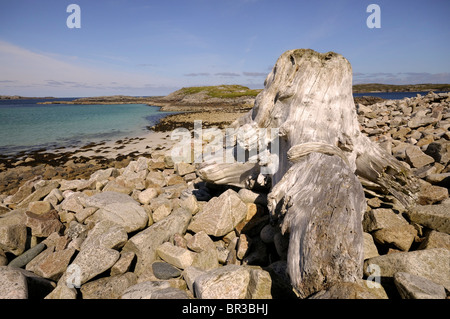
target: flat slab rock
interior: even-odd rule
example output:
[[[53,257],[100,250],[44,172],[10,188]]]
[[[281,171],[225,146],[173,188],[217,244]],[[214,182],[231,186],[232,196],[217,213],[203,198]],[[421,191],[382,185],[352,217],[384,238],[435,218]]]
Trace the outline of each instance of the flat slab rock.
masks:
[[[85,207],[94,207],[99,208],[90,218],[97,220],[109,220],[121,226],[123,226],[128,233],[142,229],[147,226],[148,220],[148,216],[144,208],[139,205],[139,203],[129,196],[121,193],[107,191],[107,192],[100,193],[84,199]]]

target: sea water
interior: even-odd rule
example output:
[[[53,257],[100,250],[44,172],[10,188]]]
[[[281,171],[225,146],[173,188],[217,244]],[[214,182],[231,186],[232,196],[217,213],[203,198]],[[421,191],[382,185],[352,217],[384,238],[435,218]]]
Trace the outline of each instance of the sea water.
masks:
[[[0,155],[11,155],[23,151],[31,151],[41,149],[47,150],[62,147],[75,147],[85,145],[91,142],[96,142],[121,139],[127,137],[134,137],[145,134],[148,130],[147,126],[154,126],[161,118],[173,113],[165,112],[160,112],[158,107],[144,104],[81,105],[57,104],[38,104],[36,103],[50,100],[0,100]]]

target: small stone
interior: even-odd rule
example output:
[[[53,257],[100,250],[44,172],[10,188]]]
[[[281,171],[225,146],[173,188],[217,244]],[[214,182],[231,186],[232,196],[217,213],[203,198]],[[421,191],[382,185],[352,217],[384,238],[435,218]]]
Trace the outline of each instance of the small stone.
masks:
[[[64,198],[62,192],[58,189],[54,189],[42,200],[48,202],[54,207],[56,207]]]
[[[194,293],[194,283],[196,279],[197,278],[201,275],[205,274],[206,272],[196,267],[190,266],[183,270],[182,275],[184,279],[185,280],[189,290],[193,293]]]
[[[40,277],[28,271],[19,268],[15,268],[7,266],[0,266],[0,299],[41,299],[51,291],[53,290],[54,286],[50,281]]]
[[[194,260],[191,265],[200,269],[208,271],[209,270],[214,269],[219,267],[218,253],[216,249],[208,249],[195,254]]]
[[[236,253],[237,253],[237,258],[241,260],[245,257],[250,248],[251,243],[251,239],[246,235],[245,234],[241,234],[238,241]]]
[[[152,201],[151,200],[158,196],[158,193],[156,189],[154,188],[148,188],[139,194],[138,198],[140,203],[146,205],[144,204],[148,204]]]
[[[135,259],[135,253],[133,252],[122,251],[120,254],[120,258],[119,259],[112,267],[110,272],[111,276],[115,276],[123,274],[129,271],[130,268],[134,259]]]
[[[25,213],[26,217],[26,226],[31,228],[33,235],[39,237],[47,237],[54,232],[58,232],[63,229],[63,224],[59,220],[59,216],[57,210],[53,210],[44,214],[38,215],[28,211]]]
[[[75,248],[69,248],[62,250],[58,251],[54,251],[50,248],[51,249],[47,249],[27,264],[26,269],[42,277],[55,281],[59,280],[66,270],[69,264],[71,259],[75,252]]]
[[[172,207],[168,204],[163,204],[161,205],[153,211],[152,216],[152,218],[155,223],[169,216],[172,211]]]
[[[210,249],[215,249],[215,247],[214,243],[210,237],[203,231],[200,231],[190,238],[187,242],[187,247],[195,252],[199,252],[204,251]]]
[[[364,254],[364,260],[374,257],[379,256],[378,250],[374,242],[372,235],[368,233],[364,232],[363,231],[364,245],[364,250],[363,248]]]
[[[235,265],[228,265],[226,266],[220,267],[207,272],[204,274],[197,277],[194,284],[195,296],[201,299],[245,299],[247,295],[247,291],[250,280],[250,273],[246,268]]]
[[[52,208],[50,202],[46,201],[33,201],[35,202],[31,202],[28,206],[28,211],[30,211],[35,214],[39,215],[48,213]]]
[[[24,222],[20,222],[25,219],[21,217],[22,214],[16,214],[16,216],[12,216],[6,217],[0,219],[0,248],[5,252],[9,252],[17,256],[23,253],[25,250],[27,238],[27,230]]]
[[[406,148],[406,159],[409,164],[416,168],[419,168],[432,163],[434,162],[434,159],[430,156],[427,155],[421,151],[419,147],[415,146],[410,146]]]
[[[160,258],[169,263],[181,269],[184,269],[193,264],[195,253],[183,248],[175,246],[169,242],[165,242],[165,243],[161,245],[157,248],[157,252]]]
[[[259,267],[255,266],[248,267],[250,274],[250,281],[248,286],[247,297],[249,299],[272,299],[271,291],[272,287],[272,280],[270,274],[266,271]]]
[[[192,165],[187,163],[181,162],[180,162],[175,165],[175,173],[176,173],[181,176],[187,175],[187,174],[195,172],[195,167]]]
[[[175,278],[180,276],[181,274],[181,270],[175,267],[168,263],[164,262],[154,262],[152,265],[152,271],[156,278],[164,280],[167,280],[171,278]]]
[[[444,200],[449,197],[448,189],[447,188],[431,185],[427,185],[423,186],[418,194],[418,199],[417,203],[420,205],[430,205]]]
[[[189,226],[188,229],[196,232],[203,230],[209,235],[218,236],[223,236],[231,231],[246,217],[247,211],[247,205],[243,203],[235,191],[229,189],[216,198],[211,199],[204,207],[202,211],[196,214]]]

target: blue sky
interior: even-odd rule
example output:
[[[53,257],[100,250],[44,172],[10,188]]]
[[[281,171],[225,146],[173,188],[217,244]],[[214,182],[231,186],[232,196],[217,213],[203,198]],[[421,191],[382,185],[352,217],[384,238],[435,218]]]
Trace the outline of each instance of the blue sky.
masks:
[[[427,1],[335,0],[306,1],[298,0],[167,0],[163,1],[125,0],[98,1],[90,0],[48,1],[16,0],[12,1],[0,0],[0,94],[67,97],[121,94],[132,95],[164,95],[185,86],[229,84],[239,84],[262,89],[265,78],[280,55],[286,50],[298,48],[309,48],[322,52],[335,51],[345,56],[352,63],[355,83],[383,83],[402,84],[425,83],[450,83],[450,0],[431,0]],[[67,6],[73,2],[81,7],[81,29],[69,29],[66,24]],[[367,6],[373,2],[381,7],[381,29],[369,29],[366,24]]]

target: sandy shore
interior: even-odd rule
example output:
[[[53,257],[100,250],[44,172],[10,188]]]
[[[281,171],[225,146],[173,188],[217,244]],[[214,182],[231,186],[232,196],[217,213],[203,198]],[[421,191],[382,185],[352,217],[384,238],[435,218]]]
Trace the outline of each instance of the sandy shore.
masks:
[[[150,158],[155,151],[161,152],[170,149],[177,141],[171,139],[171,132],[176,128],[182,127],[192,130],[195,120],[201,120],[204,128],[216,126],[222,128],[231,123],[249,110],[244,109],[224,108],[206,111],[202,108],[186,108],[186,112],[170,115],[162,120],[152,129],[140,135],[128,137],[117,140],[98,142],[93,142],[83,146],[71,148],[62,148],[51,150],[42,149],[37,151],[21,152],[13,156],[4,156],[0,154],[0,197],[13,193],[28,180],[39,177],[46,179],[64,179],[69,180],[87,178],[95,171],[111,167],[121,168],[127,166],[129,162],[141,156]]]

